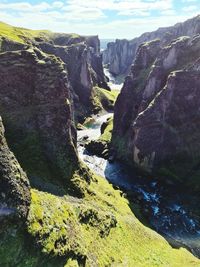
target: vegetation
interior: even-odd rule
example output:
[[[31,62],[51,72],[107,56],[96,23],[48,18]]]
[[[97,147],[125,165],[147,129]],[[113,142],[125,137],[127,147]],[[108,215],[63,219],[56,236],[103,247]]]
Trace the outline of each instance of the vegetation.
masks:
[[[91,98],[93,105],[97,110],[105,109],[105,110],[109,111],[113,110],[115,102],[119,93],[119,91],[117,90],[108,91],[108,90],[102,88],[96,87],[95,88],[94,86],[93,91]]]
[[[67,196],[60,197],[36,190],[32,190],[32,202],[28,219],[28,232],[34,242],[41,250],[43,254],[43,264],[49,267],[53,259],[55,266],[126,266],[148,267],[161,266],[186,267],[199,266],[199,260],[197,259],[184,249],[172,249],[166,241],[156,233],[142,225],[136,218],[130,208],[127,200],[122,197],[119,190],[114,190],[110,184],[104,179],[98,176],[94,176],[91,183],[86,192],[84,198],[80,199]],[[38,254],[33,256],[26,255],[27,259],[23,258],[23,262],[27,261],[29,265],[23,265],[28,267],[37,266],[38,258],[42,256]],[[17,263],[15,266],[24,266]],[[15,244],[10,243],[11,246]]]
[[[0,36],[3,37],[7,38],[10,40],[21,43],[27,43],[28,40],[31,40],[36,37],[43,37],[48,38],[46,37],[52,33],[49,31],[30,30],[28,29],[16,27],[14,27],[2,22],[0,22]]]
[[[109,143],[110,143],[112,135],[113,125],[113,117],[112,117],[110,118],[109,118],[107,122],[105,124],[105,128],[99,139],[99,140],[108,142]]]
[[[0,266],[5,267],[76,267],[80,266],[91,267],[121,266],[154,267],[196,267],[200,265],[200,261],[184,249],[172,249],[165,239],[145,226],[135,217],[134,213],[140,214],[139,208],[122,196],[122,192],[113,188],[106,179],[93,174],[84,166],[79,166],[74,159],[75,164],[79,169],[75,171],[71,179],[66,181],[66,189],[69,183],[74,184],[71,192],[63,189],[64,185],[59,183],[59,169],[62,169],[65,174],[75,167],[65,158],[65,153],[71,153],[65,148],[58,152],[56,164],[49,163],[44,154],[38,133],[34,131],[27,133],[18,128],[20,121],[15,124],[15,119],[5,118],[8,142],[31,180],[36,184],[32,184],[31,195],[31,203],[26,225],[8,225],[6,231],[0,230]],[[1,36],[20,43],[24,43],[33,38],[48,38],[52,33],[45,31],[35,31],[12,27],[4,23],[0,23]],[[112,110],[119,91],[110,92],[101,88],[95,87],[92,96],[93,106],[96,110],[101,109]],[[113,124],[113,118],[107,121],[104,130],[99,140],[110,143]],[[119,150],[125,147],[120,139]],[[79,38],[75,34],[71,38]]]
[[[24,28],[11,26],[11,25],[1,22],[0,23],[0,37],[4,37],[12,41],[13,41],[24,44],[29,43],[35,39],[37,40],[42,39],[40,40],[48,41],[52,38],[54,38],[56,41],[56,38],[62,38],[62,35],[64,35],[68,37],[69,39],[69,43],[72,43],[77,40],[77,42],[79,41],[80,37],[79,35],[74,33],[68,34],[57,34],[47,30],[32,30]]]

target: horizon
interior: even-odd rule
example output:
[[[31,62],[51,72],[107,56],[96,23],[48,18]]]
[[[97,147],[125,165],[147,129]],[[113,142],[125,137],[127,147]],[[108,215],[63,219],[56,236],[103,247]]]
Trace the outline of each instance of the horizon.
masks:
[[[162,27],[172,26],[177,23],[182,22],[199,14],[200,4],[199,0],[154,0],[104,0],[85,0],[83,4],[80,0],[63,0],[58,1],[52,0],[41,1],[35,0],[20,1],[16,0],[3,0],[0,4],[0,13],[1,21],[14,26],[38,30],[49,30],[54,32],[71,33],[76,33],[82,35],[98,35],[101,40],[108,39],[132,39],[140,35],[145,32],[150,32]]]

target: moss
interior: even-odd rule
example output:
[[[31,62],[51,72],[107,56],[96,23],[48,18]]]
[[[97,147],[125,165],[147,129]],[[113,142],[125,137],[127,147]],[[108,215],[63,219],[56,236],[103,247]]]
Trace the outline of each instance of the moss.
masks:
[[[91,97],[92,105],[98,110],[104,109],[108,111],[113,110],[116,99],[119,93],[120,92],[116,90],[110,91],[106,90],[102,88],[100,88],[96,86],[96,87],[93,88],[92,96]]]
[[[0,234],[0,267],[9,267],[13,266],[22,267],[40,267],[47,266],[45,267],[64,266],[65,261],[67,260],[63,261],[63,259],[55,259],[47,257],[45,259],[44,256],[33,244],[32,240],[24,230],[25,226],[17,227],[14,225],[8,227],[5,232]]]
[[[111,142],[112,135],[113,125],[113,117],[112,117],[104,124],[106,125],[104,130],[100,137],[99,138],[100,141],[103,141],[109,143]]]
[[[184,249],[172,249],[166,241],[158,234],[141,224],[134,215],[130,207],[130,203],[124,198],[119,190],[114,190],[112,186],[103,178],[94,175],[91,180],[90,184],[85,184],[85,193],[83,198],[77,198],[69,196],[60,197],[47,193],[36,190],[32,190],[32,197],[30,210],[27,222],[28,235],[23,231],[12,226],[7,232],[0,235],[0,266],[9,267],[13,266],[20,267],[41,267],[45,266],[50,267],[72,267],[83,266],[90,267],[118,266],[157,267],[161,266],[186,267],[199,266],[199,260]],[[79,180],[86,179],[80,175]]]
[[[96,176],[92,179],[85,192],[84,198],[80,199],[67,196],[59,197],[46,193],[35,190],[32,190],[32,202],[28,220],[28,231],[43,252],[45,258],[49,255],[56,258],[63,257],[66,259],[65,267],[70,266],[132,266],[142,267],[167,266],[179,267],[199,266],[199,260],[197,259],[184,249],[172,249],[165,240],[153,231],[142,225],[136,218],[130,209],[128,201],[122,197],[120,191],[114,190],[110,184],[103,178]],[[58,267],[64,265],[54,265]]]
[[[46,30],[32,30],[24,28],[11,26],[11,25],[1,22],[0,23],[0,37],[4,37],[15,42],[21,43],[24,44],[28,44],[36,40],[37,41],[51,41],[52,39],[56,39],[56,37],[62,38],[62,34],[53,33],[53,32]],[[78,34],[72,33],[70,34],[64,34],[63,37],[68,38],[69,43],[77,42],[80,43],[80,37]]]
[[[185,156],[186,151],[185,153],[179,153],[169,160],[166,160],[160,164],[160,167],[155,172],[156,175],[162,179],[167,181],[181,184],[187,186],[192,190],[198,190],[200,186],[200,162],[198,157],[195,157],[197,158],[191,156],[189,161]]]
[[[30,30],[28,29],[18,27],[14,27],[5,23],[1,22],[0,23],[0,36],[5,37],[13,41],[21,43],[26,43],[35,38],[38,37],[42,38],[46,38],[51,35],[51,32],[49,31]]]
[[[128,162],[127,161],[128,157],[127,156],[127,151],[126,140],[127,140],[126,136],[121,137],[119,136],[113,136],[112,134],[112,144],[115,149],[116,153],[121,156],[119,157],[126,161],[124,162],[130,163]]]
[[[139,74],[137,78],[137,85],[136,90],[137,92],[141,91],[144,87],[148,76],[151,70],[151,66],[145,69],[142,69]]]
[[[9,120],[10,119],[5,118],[6,137],[9,145],[12,150],[15,154],[22,167],[26,172],[30,180],[32,186],[38,188],[42,188],[46,190],[51,192],[58,191],[63,191],[63,189],[57,187],[55,189],[53,185],[59,185],[59,179],[55,180],[54,178],[58,176],[58,172],[53,164],[50,163],[44,154],[43,149],[40,138],[38,132],[34,131],[25,132],[20,129]]]

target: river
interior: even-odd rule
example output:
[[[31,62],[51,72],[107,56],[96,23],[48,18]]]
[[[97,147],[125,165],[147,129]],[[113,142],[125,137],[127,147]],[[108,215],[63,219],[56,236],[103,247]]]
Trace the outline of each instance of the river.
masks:
[[[78,131],[78,151],[80,159],[87,164],[89,168],[106,179],[110,182],[124,191],[127,192],[132,201],[139,204],[143,212],[143,216],[147,219],[150,226],[152,228],[162,235],[172,244],[177,247],[183,246],[187,248],[196,256],[200,257],[200,228],[199,219],[192,215],[190,207],[185,200],[185,195],[177,190],[174,185],[164,185],[157,179],[153,179],[149,177],[142,177],[138,175],[124,164],[120,162],[110,162],[102,158],[89,154],[84,147],[84,142],[97,139],[100,135],[100,130],[101,124],[107,120],[108,118],[114,115],[111,113],[102,113],[102,114],[94,116],[94,120],[87,129]],[[187,198],[191,204],[192,200],[188,195]]]
[[[104,72],[106,76],[107,76],[109,80],[108,84],[112,91],[113,90],[121,90],[121,89],[123,85],[124,77],[120,77],[116,78],[110,73],[108,69],[104,67]]]

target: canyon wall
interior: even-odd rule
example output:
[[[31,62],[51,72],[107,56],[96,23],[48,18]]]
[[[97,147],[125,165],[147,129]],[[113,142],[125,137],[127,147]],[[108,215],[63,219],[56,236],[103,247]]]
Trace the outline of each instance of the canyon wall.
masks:
[[[67,73],[70,84],[70,89],[75,112],[75,117],[76,121],[82,121],[87,116],[99,111],[101,107],[97,107],[94,99],[99,96],[95,88],[103,88],[107,90],[111,90],[107,84],[107,79],[103,71],[102,58],[100,51],[100,42],[98,36],[87,36],[87,37],[74,34],[64,34],[49,32],[39,32],[36,36],[26,35],[24,36],[20,31],[19,36],[23,39],[21,41],[9,39],[9,36],[0,36],[0,51],[4,52],[7,51],[15,51],[34,47],[48,54],[52,55],[52,54],[59,58],[65,63],[64,67]]]
[[[114,42],[108,43],[107,48],[103,53],[103,62],[109,66],[109,70],[113,75],[117,75],[128,74],[131,66],[135,58],[138,47],[144,42],[150,41],[156,39],[160,39],[162,46],[164,46],[169,43],[173,40],[181,36],[192,36],[196,34],[200,33],[200,16],[197,16],[182,23],[178,23],[171,27],[164,27],[152,32],[148,32],[143,34],[139,37],[135,38],[131,40],[118,40],[118,39]]]
[[[198,175],[199,171],[199,124],[200,120],[199,111],[200,80],[199,77],[200,39],[199,35],[192,37],[181,37],[173,41],[170,45],[163,47],[160,41],[152,41],[141,45],[138,49],[135,61],[127,78],[116,103],[114,119],[113,141],[113,145],[115,149],[116,157],[126,160],[131,164],[135,164],[146,171],[156,171],[168,176],[171,180],[180,178],[186,182],[194,183],[197,188],[199,187],[199,180]]]
[[[29,177],[35,184],[49,179],[56,183],[62,182],[67,187],[70,182],[69,180],[73,173],[78,167],[78,158],[76,150],[76,132],[73,117],[73,108],[70,91],[70,85],[67,74],[65,70],[64,63],[53,55],[48,55],[43,53],[37,49],[29,49],[27,50],[22,50],[5,52],[0,54],[0,112],[5,124],[7,140],[9,144],[15,153],[25,171],[27,171]]]

